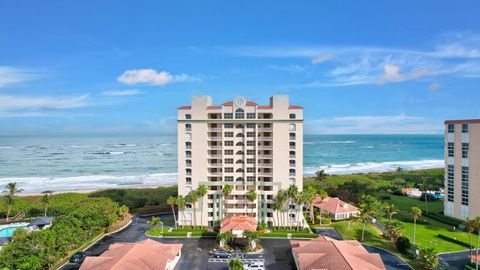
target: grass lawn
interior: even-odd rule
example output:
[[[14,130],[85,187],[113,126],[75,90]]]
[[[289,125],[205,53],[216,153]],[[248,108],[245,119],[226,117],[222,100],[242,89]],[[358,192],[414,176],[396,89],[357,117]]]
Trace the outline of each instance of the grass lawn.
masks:
[[[457,243],[443,239],[438,236],[440,234],[463,242],[468,244],[468,233],[457,228],[453,232],[453,227],[428,217],[421,216],[417,224],[416,243],[420,248],[429,247],[434,247],[439,253],[464,250],[469,249]],[[405,227],[405,235],[413,242],[413,220],[410,215],[410,211],[411,207],[419,207],[424,212],[426,211],[425,202],[415,199],[407,197],[388,194],[380,194],[380,196],[389,196],[391,200],[383,200],[394,204],[401,211],[394,217],[402,221]],[[429,213],[438,213],[443,211],[443,202],[439,201],[440,202],[428,202]],[[476,244],[477,236],[472,234],[472,242]]]
[[[293,234],[292,235],[292,238],[314,238],[318,237],[318,234],[305,232],[291,231],[274,231],[276,232],[271,232],[263,234],[262,237],[284,238],[286,238],[289,233]]]
[[[146,232],[147,236],[157,236],[155,237],[162,236],[162,235],[166,237],[170,236],[172,237],[176,236],[181,237],[186,237],[188,233],[188,232],[192,232],[192,236],[216,236],[217,234],[218,233],[204,230],[191,230],[173,229],[172,232],[168,232],[169,228],[165,227],[163,228],[163,232],[162,234],[161,228],[152,228],[150,229]]]

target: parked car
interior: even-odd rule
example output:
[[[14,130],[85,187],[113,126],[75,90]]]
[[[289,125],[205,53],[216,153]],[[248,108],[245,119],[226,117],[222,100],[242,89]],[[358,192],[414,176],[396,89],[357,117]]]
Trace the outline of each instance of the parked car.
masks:
[[[246,270],[265,270],[264,263],[262,262],[255,262],[251,263],[245,264],[244,265],[243,269]]]
[[[232,257],[231,253],[228,252],[223,250],[218,250],[210,253],[210,257],[217,258],[230,258]]]
[[[241,253],[232,253],[232,258],[239,259],[245,258],[245,254]]]
[[[69,261],[72,263],[78,264],[82,264],[85,259],[86,256],[84,252],[79,252],[75,253],[75,254],[71,256]]]

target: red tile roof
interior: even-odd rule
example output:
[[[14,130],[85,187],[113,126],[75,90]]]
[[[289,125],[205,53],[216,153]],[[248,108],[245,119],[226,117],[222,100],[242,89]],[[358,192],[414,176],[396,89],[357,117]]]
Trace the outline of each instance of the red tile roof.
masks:
[[[221,233],[228,231],[237,230],[241,230],[256,231],[256,219],[252,217],[244,216],[230,216],[232,217],[227,217],[222,220],[220,230]]]
[[[456,124],[469,123],[476,124],[480,123],[480,119],[466,119],[464,120],[447,120],[446,119],[445,124]]]
[[[274,107],[270,106],[257,106],[257,109],[271,109]]]
[[[335,198],[327,197],[327,198],[323,200],[323,204],[320,197],[317,197],[314,201],[314,206],[319,208],[330,213],[343,213],[354,212],[359,211],[358,208],[354,206],[343,201],[336,197]]]
[[[111,245],[104,253],[97,257],[92,256],[88,256],[82,264],[80,270],[102,270],[106,269],[115,270],[131,270],[144,269],[148,270],[161,269],[165,269],[168,261],[174,260],[174,259],[180,252],[183,245],[181,244],[165,244],[149,239],[136,243],[116,243]]]
[[[178,109],[182,110],[185,109],[191,109],[191,106],[180,106]]]
[[[208,106],[207,109],[220,109],[223,107],[221,106]]]
[[[303,109],[303,107],[301,106],[292,105],[288,107],[290,108],[288,109]]]
[[[251,101],[247,101],[246,104],[246,106],[255,106],[258,104],[256,103]],[[233,102],[226,102],[221,105],[225,106],[233,106]]]
[[[309,241],[305,240],[300,241],[296,240],[291,240],[292,252],[297,259],[299,270],[323,270],[330,269],[337,270],[350,269],[354,270],[358,269],[381,270],[386,269],[379,254],[371,254],[356,240],[341,241],[323,236],[317,238]]]

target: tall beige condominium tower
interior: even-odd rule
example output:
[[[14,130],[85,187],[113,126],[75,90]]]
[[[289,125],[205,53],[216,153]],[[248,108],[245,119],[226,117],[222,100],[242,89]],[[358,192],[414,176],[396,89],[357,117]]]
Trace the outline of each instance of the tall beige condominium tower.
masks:
[[[475,120],[453,120],[445,121],[445,189],[444,214],[453,217],[464,220],[468,217],[473,217],[480,216],[480,123],[480,119]]]
[[[179,225],[196,224],[206,226],[217,226],[224,217],[244,215],[256,217],[257,222],[264,222],[271,226],[285,225],[303,221],[303,217],[298,214],[301,208],[292,203],[283,211],[289,214],[283,219],[276,216],[273,209],[274,197],[279,189],[288,189],[290,185],[295,185],[302,191],[303,159],[303,107],[290,105],[288,96],[274,96],[270,98],[270,105],[262,106],[240,97],[217,106],[213,106],[211,96],[193,96],[191,106],[183,106],[178,108],[178,194],[185,197],[201,185],[207,185],[208,194],[194,204],[188,204],[184,210],[179,212]],[[251,189],[258,195],[254,201],[248,201],[247,194]],[[233,187],[231,194],[224,195],[224,188],[227,184]]]

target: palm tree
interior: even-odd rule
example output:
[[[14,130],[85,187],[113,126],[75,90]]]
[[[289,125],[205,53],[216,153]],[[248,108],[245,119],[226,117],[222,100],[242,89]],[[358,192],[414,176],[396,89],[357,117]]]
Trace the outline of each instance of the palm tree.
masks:
[[[273,205],[273,209],[276,213],[277,218],[277,222],[276,226],[278,227],[280,225],[279,214],[278,212],[282,209],[282,204],[277,200],[279,199],[276,199]]]
[[[15,204],[15,197],[16,193],[19,193],[23,191],[23,189],[18,189],[17,186],[16,182],[11,182],[4,186],[5,190],[4,189],[3,193],[7,193],[6,197],[7,203],[7,214],[6,221],[8,222],[10,215],[11,211],[11,207]]]
[[[257,198],[257,193],[253,190],[249,190],[249,191],[246,196],[248,200],[252,205],[251,210],[251,214],[253,218],[253,204],[254,202]]]
[[[392,220],[394,221],[387,221],[385,224],[385,229],[387,232],[389,236],[392,243],[396,243],[397,239],[402,235],[404,231],[404,227],[402,223],[401,222],[397,220]]]
[[[43,194],[41,200],[41,201],[44,205],[44,217],[48,216],[47,215],[47,210],[50,203],[50,198],[53,191],[43,191],[42,194]]]
[[[307,205],[309,209],[309,213],[310,219],[311,224],[314,224],[315,219],[314,221],[313,201],[315,200],[316,192],[315,188],[313,186],[309,186],[302,192],[304,201]]]
[[[289,189],[287,191],[288,198],[289,200],[289,204],[288,211],[290,211],[290,206],[295,204],[293,203],[298,199],[299,191],[298,193],[298,188],[297,186],[293,184],[294,185],[290,185]],[[289,212],[288,213],[288,221],[290,229],[291,229],[291,220]]]
[[[418,218],[422,216],[422,210],[417,207],[412,207],[410,212],[414,221],[414,225],[413,240],[413,245],[417,244],[416,243],[416,222]]]
[[[204,196],[208,193],[208,189],[206,185],[199,185],[199,187],[197,189],[197,194],[199,199],[201,203],[201,226],[203,226],[203,202]]]
[[[198,195],[196,191],[194,190],[195,191],[191,191],[186,197],[186,202],[191,203],[192,205],[193,210],[194,214],[193,219],[194,226],[197,226],[196,217],[196,205],[195,205],[198,200]]]
[[[230,260],[229,264],[229,268],[227,269],[232,270],[243,270],[244,268],[242,261],[241,261],[238,259],[233,259],[231,260]]]
[[[315,173],[315,181],[321,181],[325,179],[325,178],[329,175],[325,173],[324,170],[320,170],[316,172]]]
[[[389,221],[391,221],[394,215],[398,214],[399,211],[394,204],[390,203],[385,203],[383,207],[383,212],[384,212],[386,216],[388,216]]]
[[[176,203],[177,205],[177,198],[172,196],[169,196],[167,199],[167,204],[171,207],[173,216],[174,218],[175,227],[177,230],[177,222],[175,212],[175,208],[174,210]]]
[[[431,270],[436,269],[439,263],[439,258],[437,253],[434,248],[429,247],[421,250],[419,260],[420,258],[420,262],[426,270]]]
[[[149,224],[153,227],[155,228],[156,227],[161,224],[161,221],[159,217],[152,217],[150,221],[146,222]]]
[[[179,212],[181,212],[183,216],[183,220],[185,223],[185,215],[184,210],[186,206],[185,198],[181,195],[180,194],[177,198],[176,204],[178,207]],[[180,220],[180,217],[179,218]]]
[[[306,202],[308,194],[302,191],[298,193],[296,204],[300,207],[300,215],[297,214],[297,222],[296,220],[297,225],[297,229],[301,228],[300,227],[300,218],[304,216],[304,210],[303,212],[304,207],[303,207]]]
[[[244,234],[245,238],[249,241],[250,246],[252,250],[255,250],[257,243],[261,238],[261,234],[259,232],[255,231],[244,231],[243,236]]]
[[[119,213],[122,214],[123,220],[125,220],[126,216],[129,211],[129,209],[126,205],[122,205],[119,209]]]
[[[223,203],[223,217],[225,216],[226,206],[226,197],[228,197],[231,193],[233,190],[233,186],[229,184],[225,184],[223,188],[223,198],[224,196]]]
[[[281,189],[277,192],[276,201],[278,204],[278,210],[281,212],[283,212],[283,210],[288,199],[287,194],[288,193],[284,190]],[[283,213],[281,213],[281,215],[282,223],[279,219],[279,226],[280,224],[280,223],[284,225],[282,226],[285,226],[285,222]]]
[[[328,193],[324,190],[323,189],[321,190],[317,193],[318,198],[320,199],[320,203],[323,204],[325,199],[328,198]],[[320,226],[322,223],[322,217],[323,213],[322,208],[321,206],[319,209],[320,216],[319,214],[319,220]]]
[[[225,244],[225,243],[229,242],[234,239],[233,233],[231,231],[227,231],[227,232],[217,234],[217,240],[219,240],[219,244],[220,248],[223,248]]]
[[[366,225],[372,223],[371,217],[372,211],[371,207],[368,203],[364,202],[363,202],[359,204],[360,215],[354,218],[356,222],[360,222],[363,224],[362,228],[361,241],[364,241],[364,237]]]
[[[475,230],[476,226],[475,219],[472,219],[469,217],[468,216],[464,223],[464,225],[468,233],[469,237],[470,254],[470,258],[472,258],[473,252],[472,240],[471,233]]]

